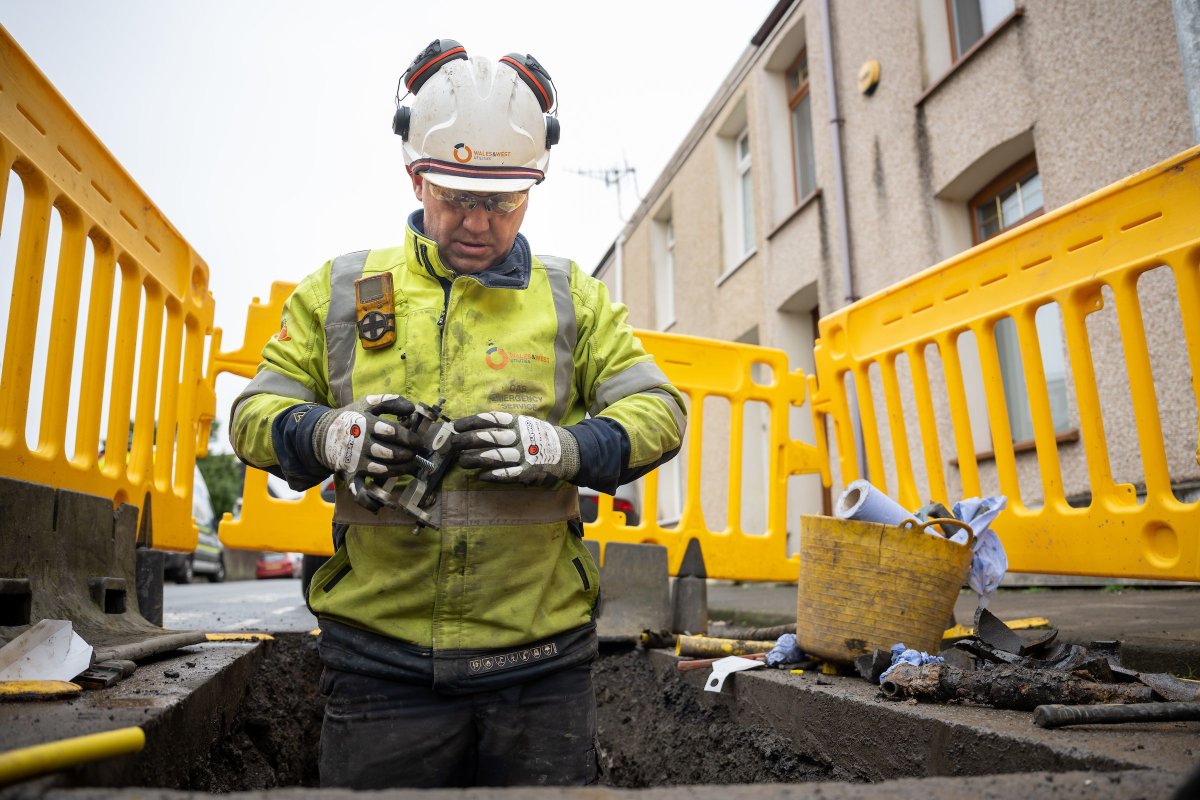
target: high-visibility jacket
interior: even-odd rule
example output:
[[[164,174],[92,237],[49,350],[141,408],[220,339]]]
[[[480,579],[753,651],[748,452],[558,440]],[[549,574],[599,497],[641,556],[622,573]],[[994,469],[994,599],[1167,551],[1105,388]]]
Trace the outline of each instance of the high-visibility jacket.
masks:
[[[311,432],[323,409],[343,406],[368,394],[395,393],[419,403],[445,398],[444,412],[453,419],[493,409],[534,416],[571,430],[580,444],[581,471],[573,482],[611,493],[673,455],[680,448],[686,420],[682,398],[630,331],[624,306],[610,302],[605,285],[565,259],[532,256],[523,236],[503,263],[480,274],[456,274],[440,262],[437,245],[422,234],[422,215],[411,217],[404,246],[354,253],[332,260],[302,282],[287,301],[280,333],[266,344],[258,374],[235,403],[230,430],[235,451],[249,464],[282,474],[296,489],[314,485],[328,473],[312,455]],[[411,517],[386,507],[376,515],[356,505],[339,479],[334,521],[349,526],[335,554],[316,575],[309,590],[309,605],[318,616],[444,654],[496,651],[546,639],[591,623],[597,595],[598,569],[581,541],[576,485],[543,488],[482,482],[474,472],[454,467],[445,476],[439,494],[441,528],[414,531]],[[384,271],[393,275],[396,343],[384,349],[364,349],[356,326],[355,279]]]

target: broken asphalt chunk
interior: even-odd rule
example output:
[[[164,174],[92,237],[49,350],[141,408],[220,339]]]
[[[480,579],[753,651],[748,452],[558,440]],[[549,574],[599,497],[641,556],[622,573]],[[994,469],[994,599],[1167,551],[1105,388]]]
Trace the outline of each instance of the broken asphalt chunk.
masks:
[[[877,684],[881,675],[891,664],[891,651],[876,649],[872,653],[857,657],[854,662],[856,670],[861,677],[873,684]]]
[[[985,608],[979,607],[976,611],[973,624],[975,637],[997,649],[1020,655],[1025,642],[1001,620]]]

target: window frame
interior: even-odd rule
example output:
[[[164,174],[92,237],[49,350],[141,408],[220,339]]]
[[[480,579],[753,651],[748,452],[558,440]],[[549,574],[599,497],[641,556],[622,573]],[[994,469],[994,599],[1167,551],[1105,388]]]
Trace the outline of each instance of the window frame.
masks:
[[[1045,210],[1044,195],[1042,206],[1001,229],[991,236],[985,238],[981,234],[978,218],[978,209],[995,200],[1004,189],[1036,173],[1040,175],[1035,153],[1032,153],[1006,169],[974,195],[968,202],[968,210],[971,222],[972,244],[977,245],[1042,215]]]
[[[757,215],[753,200],[753,161],[749,125],[746,125],[733,140],[737,204],[738,214],[738,227],[741,237],[739,257],[743,260],[756,251],[757,240],[755,228]],[[749,202],[749,226],[747,229],[747,200],[744,184],[749,177],[751,196]],[[745,157],[741,157],[741,144],[745,141]]]
[[[954,6],[954,0],[945,0],[946,15],[948,32],[950,40],[950,46],[951,64],[957,64],[964,54],[959,54],[958,49],[958,39],[956,17]]]
[[[973,244],[977,245],[996,237],[1044,214],[1045,210],[1044,187],[1042,205],[1002,228],[991,236],[983,238],[980,231],[978,209],[996,200],[1003,191],[1036,173],[1042,175],[1034,152],[1012,164],[1000,173],[975,194],[968,203],[968,210],[970,214]],[[1000,330],[998,325],[992,332],[1001,368],[1001,375],[1010,430],[1015,452],[1023,452],[1033,449],[1033,435],[1032,427],[1024,437],[1024,415],[1019,423],[1014,418],[1014,404],[1010,397],[1010,388],[1015,389],[1014,383],[1018,383],[1027,392],[1022,360],[1021,371],[1015,376],[1005,369],[1006,356],[1010,357],[1015,353],[1008,348],[1018,348],[1015,352],[1020,359],[1015,327],[1009,326],[1012,335],[999,335]],[[1055,435],[1060,443],[1075,441],[1071,436],[1079,437],[1072,427],[1068,409],[1068,417],[1062,421],[1063,427],[1055,426]],[[976,456],[981,459],[993,456],[994,450]],[[1039,347],[1043,344],[1039,330]],[[1051,391],[1047,378],[1047,392]],[[1059,345],[1064,344],[1060,338]]]
[[[795,116],[797,108],[802,101],[811,96],[809,72],[807,65],[807,45],[799,50],[799,52],[784,72],[784,81],[788,99],[788,115],[790,136],[789,147],[792,162],[794,203],[799,204],[800,200],[816,191],[815,159],[813,165],[812,190],[801,195],[801,179]],[[804,79],[800,86],[793,91],[792,86],[792,76],[803,60],[806,66]],[[811,143],[813,133],[811,127],[811,99],[810,102],[810,128],[807,133]]]
[[[655,324],[660,331],[667,331],[676,324],[677,318],[675,299],[675,240],[672,214],[664,219],[655,219],[655,224],[661,226],[662,245],[661,252],[663,258],[662,262],[655,265],[656,274],[655,281]]]
[[[951,65],[956,65],[970,55],[976,47],[988,39],[992,33],[1001,29],[1010,19],[1021,14],[1023,10],[1020,0],[1014,0],[1014,9],[1003,17],[991,28],[983,31],[978,39],[960,53],[958,47],[958,26],[954,0],[945,0],[947,26],[950,42]],[[978,3],[984,0],[977,0]]]

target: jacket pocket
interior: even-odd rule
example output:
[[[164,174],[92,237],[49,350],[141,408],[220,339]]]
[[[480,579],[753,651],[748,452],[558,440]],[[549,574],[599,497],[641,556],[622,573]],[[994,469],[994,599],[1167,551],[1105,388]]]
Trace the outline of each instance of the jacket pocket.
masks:
[[[585,568],[582,561],[579,557],[575,557],[572,562],[576,569],[581,580],[584,591],[591,589],[591,583],[589,579]]]
[[[309,592],[310,596],[320,596],[316,593],[329,594],[352,570],[352,565],[349,560],[347,550],[344,546],[337,549],[334,555],[315,573]]]

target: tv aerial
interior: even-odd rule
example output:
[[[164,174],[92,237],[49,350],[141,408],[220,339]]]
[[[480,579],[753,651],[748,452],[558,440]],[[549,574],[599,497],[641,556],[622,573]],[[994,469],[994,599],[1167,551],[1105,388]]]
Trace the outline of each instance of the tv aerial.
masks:
[[[617,166],[599,169],[567,169],[569,173],[603,181],[606,188],[616,187],[618,206],[618,215],[622,222],[628,222],[628,217],[623,213],[622,192],[622,184],[627,176],[631,179],[635,195],[639,203],[642,198],[637,181],[636,168],[629,166],[627,159],[622,166]]]

